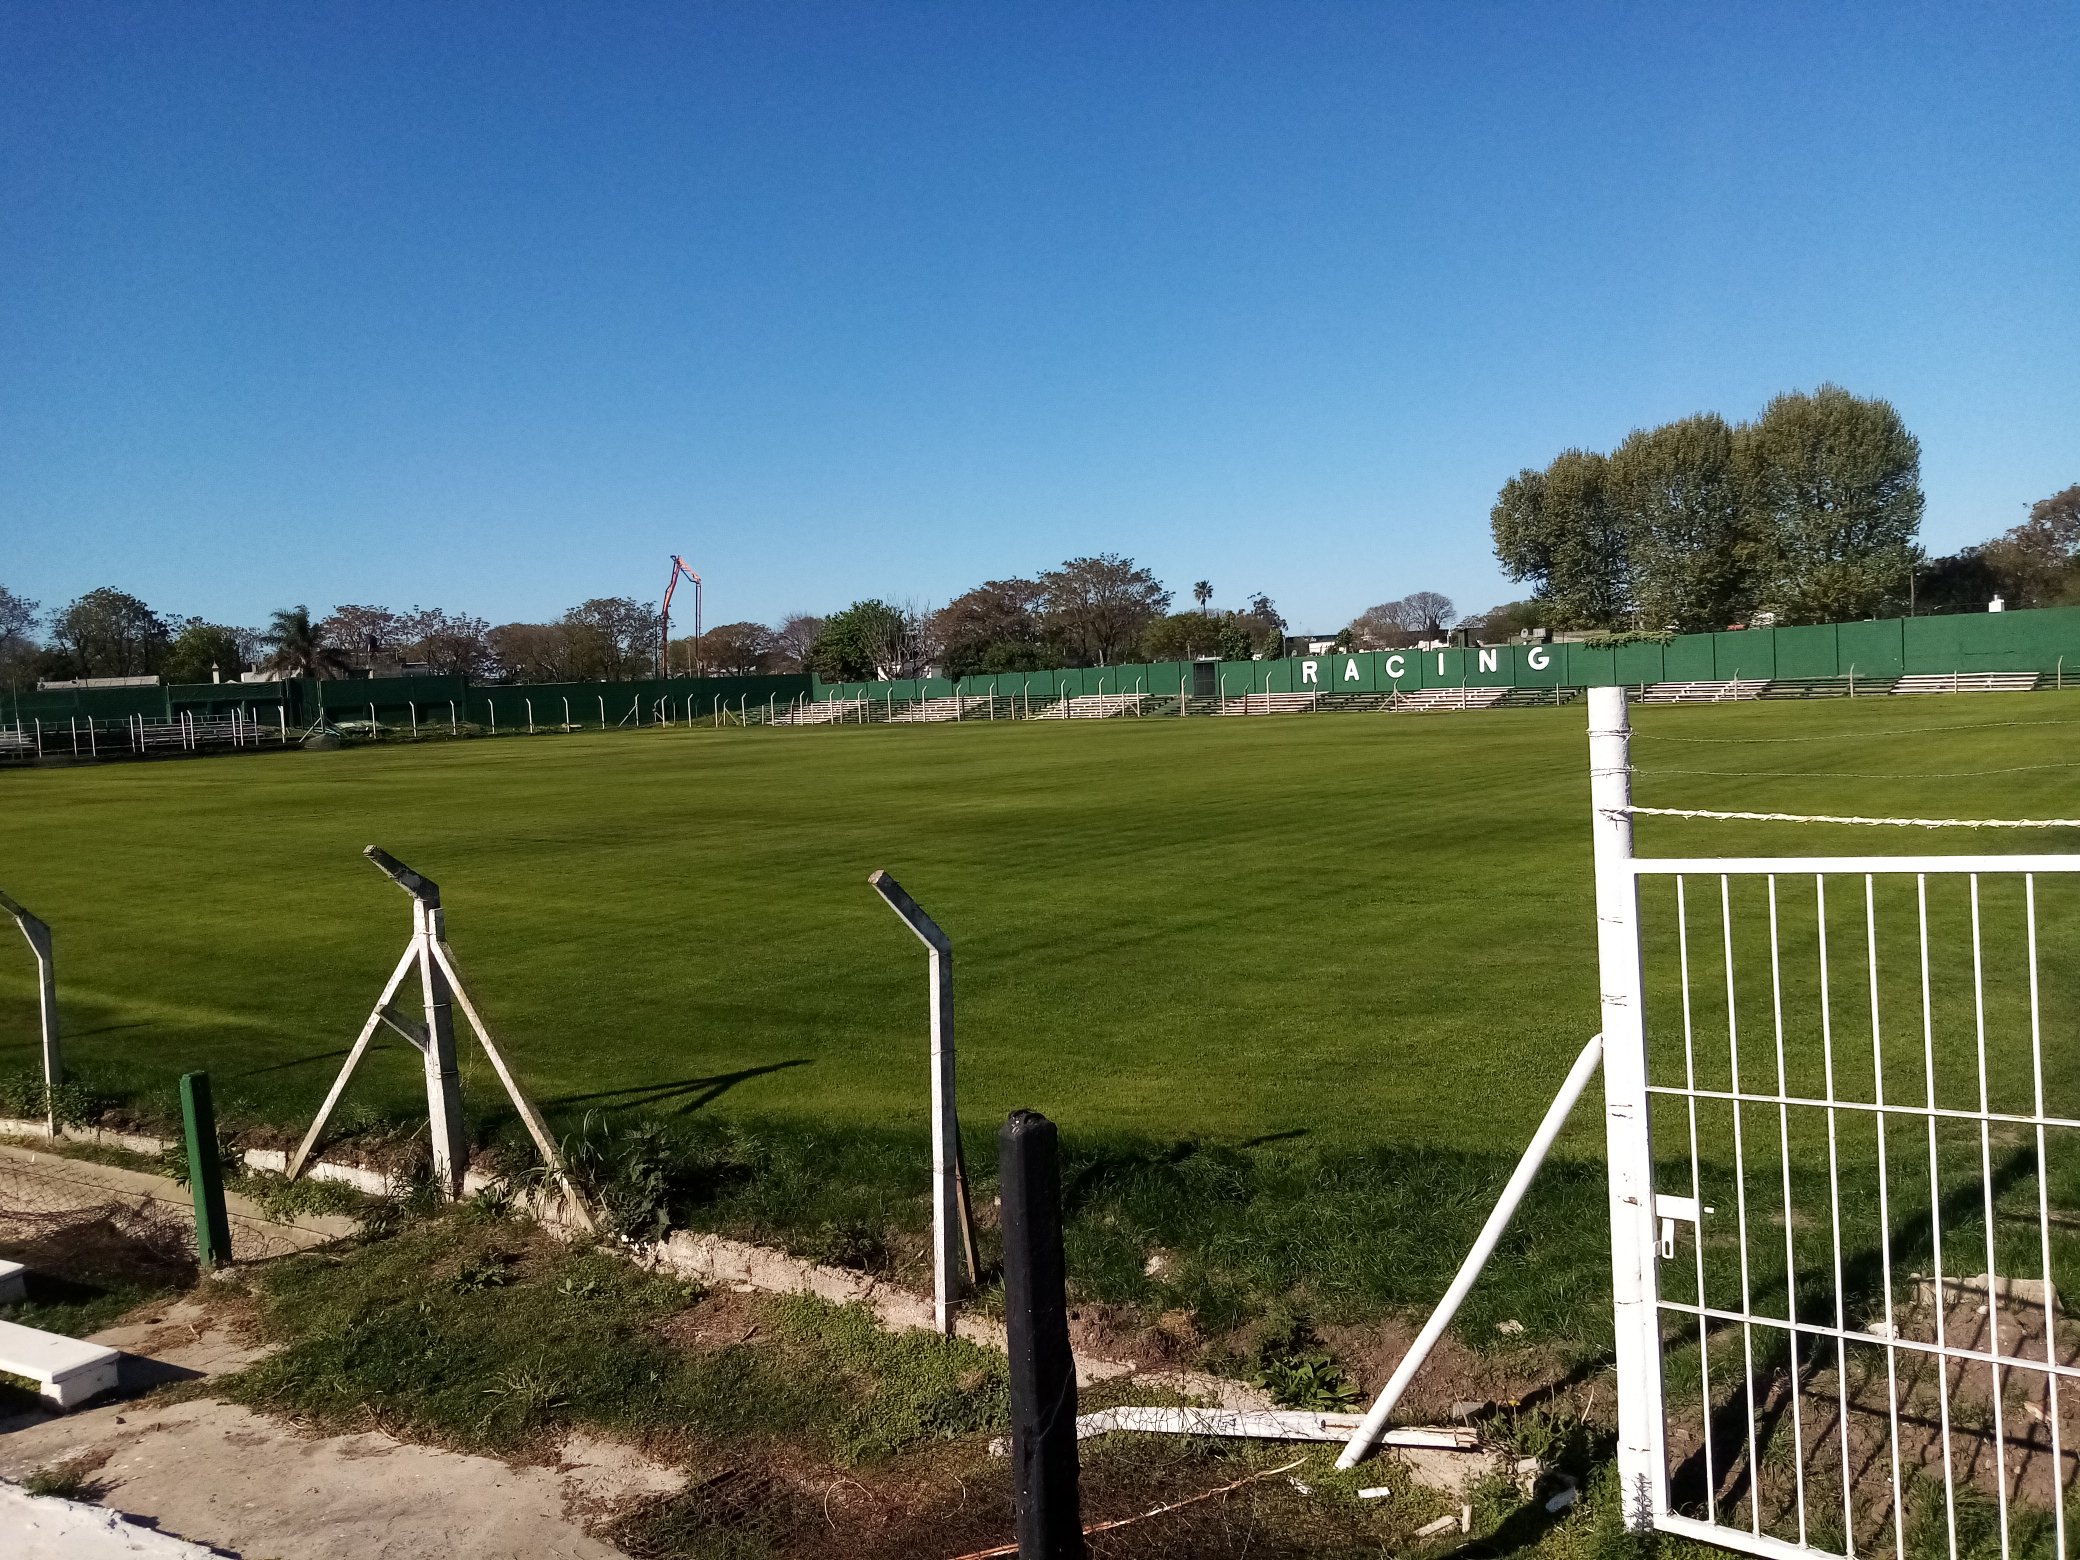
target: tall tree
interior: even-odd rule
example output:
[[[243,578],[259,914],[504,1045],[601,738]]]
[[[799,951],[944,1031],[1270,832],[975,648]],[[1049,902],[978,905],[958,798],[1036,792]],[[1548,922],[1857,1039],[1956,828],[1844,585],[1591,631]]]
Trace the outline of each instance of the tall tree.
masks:
[[[1609,509],[1624,543],[1636,609],[1645,627],[1686,632],[1721,630],[1749,610],[1758,555],[1745,521],[1734,465],[1735,431],[1716,413],[1704,413],[1648,430],[1635,430],[1609,458],[1605,486]]]
[[[183,622],[170,644],[162,672],[168,683],[209,683],[215,678],[236,682],[245,663],[238,630],[191,617]]]
[[[1015,578],[988,581],[953,599],[935,615],[934,630],[942,647],[947,676],[962,677],[985,669],[985,663],[1040,659],[1045,636],[1041,615],[1044,591],[1037,581]]]
[[[571,680],[571,636],[564,624],[507,623],[488,630],[485,643],[495,671],[503,680],[516,683],[546,683]]]
[[[788,614],[774,630],[774,671],[799,672],[808,670],[810,650],[825,626],[825,620],[820,616],[800,612]]]
[[[466,613],[416,607],[396,618],[392,647],[406,660],[422,663],[435,674],[476,678],[482,677],[492,666],[494,659],[489,640],[490,626],[486,620]]]
[[[1757,602],[1791,623],[1838,621],[1885,614],[1905,606],[1912,572],[1922,557],[1916,543],[1924,502],[1919,480],[1919,445],[1889,401],[1858,397],[1837,386],[1824,385],[1812,393],[1792,392],[1775,397],[1758,420],[1735,435],[1734,460],[1745,511],[1762,553]]]
[[[903,610],[877,599],[856,602],[829,617],[811,649],[809,658],[812,669],[827,680],[856,681],[882,676],[888,646],[903,636]]]
[[[1262,640],[1261,628],[1253,622],[1232,611],[1216,615],[1202,609],[1162,616],[1151,621],[1143,632],[1140,652],[1151,661],[1172,661],[1211,658],[1227,661],[1248,660],[1255,654]]]
[[[1421,638],[1433,638],[1445,632],[1457,619],[1456,607],[1450,598],[1438,592],[1425,590],[1412,593],[1397,603],[1390,604],[1390,610],[1396,610],[1402,627]]]
[[[1130,654],[1149,621],[1167,610],[1172,596],[1148,570],[1117,554],[1069,559],[1059,568],[1041,574],[1044,622],[1079,664],[1108,664]]]
[[[1536,599],[1558,627],[1607,627],[1628,620],[1632,608],[1624,534],[1612,515],[1605,491],[1607,458],[1593,451],[1566,450],[1541,472],[1527,468],[1504,485],[1490,515],[1496,554],[1509,578],[1532,583]]]
[[[754,675],[769,670],[774,650],[773,632],[763,624],[748,621],[720,625],[708,630],[700,637],[698,662],[704,673],[723,676]]]
[[[2036,607],[2055,605],[2080,597],[2080,483],[2033,504],[2027,520],[1975,551],[1981,555],[2010,607]]]
[[[52,641],[79,678],[139,676],[156,673],[163,663],[171,636],[167,623],[140,599],[110,586],[88,592],[52,618]]]
[[[316,623],[315,628],[322,641],[338,651],[346,663],[372,671],[378,659],[399,648],[401,633],[400,616],[385,607],[365,604],[341,604]]]
[[[1192,588],[1193,597],[1201,613],[1206,612],[1215,590],[1209,581],[1203,579],[1196,582]]]
[[[654,668],[659,617],[655,603],[641,603],[625,598],[592,598],[564,613],[561,623],[566,632],[569,662],[567,675],[582,680],[620,681],[644,677]]]
[[[39,604],[0,584],[0,681],[10,686],[19,686],[32,676],[40,648],[35,637]]]
[[[342,651],[326,642],[313,623],[307,607],[300,605],[274,611],[269,628],[262,635],[263,644],[272,652],[263,666],[283,677],[304,676],[323,679],[344,676],[349,664]]]

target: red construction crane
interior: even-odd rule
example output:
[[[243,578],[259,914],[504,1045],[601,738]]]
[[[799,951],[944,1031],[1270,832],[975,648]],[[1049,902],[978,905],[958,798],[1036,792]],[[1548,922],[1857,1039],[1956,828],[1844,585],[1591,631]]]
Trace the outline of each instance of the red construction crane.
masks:
[[[660,677],[669,677],[670,610],[673,594],[681,576],[691,582],[695,590],[694,628],[691,673],[698,676],[699,639],[702,631],[702,581],[700,576],[689,569],[679,555],[671,555],[671,570],[661,608]]]

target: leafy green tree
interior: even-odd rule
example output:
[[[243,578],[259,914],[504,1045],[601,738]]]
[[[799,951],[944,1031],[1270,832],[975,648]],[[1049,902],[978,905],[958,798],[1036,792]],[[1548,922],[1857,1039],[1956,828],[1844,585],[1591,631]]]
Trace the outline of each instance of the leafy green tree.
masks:
[[[1253,622],[1232,611],[1216,615],[1196,610],[1161,617],[1151,622],[1143,632],[1140,652],[1152,661],[1173,661],[1212,658],[1223,660],[1244,660],[1252,658],[1261,639],[1261,631]]]
[[[52,619],[53,644],[76,676],[86,678],[141,676],[158,672],[165,659],[171,636],[166,622],[139,598],[109,586],[85,593]]]
[[[35,636],[39,604],[0,585],[0,681],[14,688],[32,679],[41,650]]]
[[[1636,610],[1645,627],[1688,632],[1719,630],[1741,617],[1751,605],[1757,550],[1746,526],[1734,466],[1735,431],[1716,413],[1706,413],[1631,434],[1609,458],[1605,481],[1608,509],[1622,537]]]
[[[656,667],[660,618],[656,605],[623,598],[591,598],[566,612],[560,621],[566,637],[567,676],[582,680],[613,681],[632,680],[650,675]]]
[[[946,674],[956,678],[985,670],[1026,670],[1052,663],[1043,650],[1046,636],[1041,617],[1043,592],[1037,581],[1015,578],[988,581],[958,596],[933,616],[932,631],[941,648]],[[1000,664],[1009,661],[1031,662],[1031,666]]]
[[[1571,448],[1541,471],[1526,468],[1504,485],[1489,516],[1496,554],[1508,578],[1531,583],[1541,608],[1558,627],[1607,627],[1630,619],[1632,603],[1624,532],[1613,514],[1606,494],[1608,458],[1595,452]]]
[[[886,655],[891,644],[899,642],[905,632],[904,613],[898,608],[875,598],[856,602],[829,617],[809,650],[810,667],[820,676],[831,681],[857,681],[875,678],[887,664]]]
[[[1041,575],[1043,618],[1051,635],[1059,640],[1074,665],[1111,664],[1131,654],[1148,622],[1167,611],[1172,597],[1150,571],[1117,554],[1074,558]]]
[[[226,681],[237,681],[244,664],[240,635],[236,629],[210,623],[198,618],[190,618],[184,621],[172,640],[161,673],[169,683],[206,683],[211,681],[213,670]]]
[[[1202,579],[1194,584],[1192,591],[1193,597],[1202,615],[1207,611],[1215,590],[1209,581]]]
[[[271,652],[263,667],[285,677],[339,678],[345,675],[349,664],[341,651],[327,642],[312,621],[307,606],[299,605],[292,608],[275,610],[269,628],[262,635],[262,642]]]
[[[1759,545],[1757,603],[1790,622],[1840,621],[1896,612],[1907,603],[1911,574],[1922,559],[1916,540],[1925,502],[1919,480],[1919,445],[1889,401],[1854,396],[1838,386],[1824,385],[1812,393],[1791,392],[1774,397],[1758,420],[1736,431],[1733,458],[1749,529]]]

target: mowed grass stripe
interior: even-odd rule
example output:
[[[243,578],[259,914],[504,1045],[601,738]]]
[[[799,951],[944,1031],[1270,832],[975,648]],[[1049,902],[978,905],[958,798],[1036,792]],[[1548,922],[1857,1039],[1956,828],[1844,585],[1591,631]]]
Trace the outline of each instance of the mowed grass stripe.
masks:
[[[68,1043],[75,1066],[151,1100],[168,1099],[180,1071],[209,1067],[230,1109],[289,1126],[308,1116],[404,941],[406,901],[357,856],[374,841],[441,881],[463,967],[533,1091],[563,1115],[617,1103],[922,1132],[924,999],[922,953],[864,883],[886,866],[950,929],[957,948],[963,1107],[973,1122],[1032,1104],[1075,1131],[1229,1139],[1302,1131],[1319,1142],[1498,1148],[1522,1140],[1578,1045],[1596,1026],[1583,715],[1580,707],[1443,716],[950,725],[794,731],[670,729],[0,774],[0,883],[56,927]],[[1637,711],[1643,803],[1816,811],[2074,815],[2074,771],[2054,768],[1965,780],[1918,775],[2067,762],[2080,703],[2043,695]],[[1641,848],[1666,852],[2061,848],[2069,836],[1919,835],[1645,821]],[[0,1072],[34,1066],[33,984],[24,950],[0,962]],[[416,1083],[399,1044],[368,1075],[361,1101],[407,1115]],[[1672,769],[1796,771],[1802,778],[1736,779],[1656,773]]]

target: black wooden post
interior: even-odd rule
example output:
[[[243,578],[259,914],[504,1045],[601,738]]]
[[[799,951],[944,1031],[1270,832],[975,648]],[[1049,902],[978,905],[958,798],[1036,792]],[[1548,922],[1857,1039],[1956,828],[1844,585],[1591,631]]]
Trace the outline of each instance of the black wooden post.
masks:
[[[1057,1135],[1051,1120],[1023,1109],[1011,1115],[999,1134],[1001,1221],[1004,1244],[1006,1317],[1011,1401],[1011,1451],[1020,1560],[1084,1560],[1076,1434],[1077,1398],[1074,1365],[1068,1338]]]
[[[207,1072],[183,1074],[180,1083],[192,1195],[196,1220],[197,1261],[203,1270],[228,1264],[232,1260],[231,1241],[225,1205],[220,1153]]]

